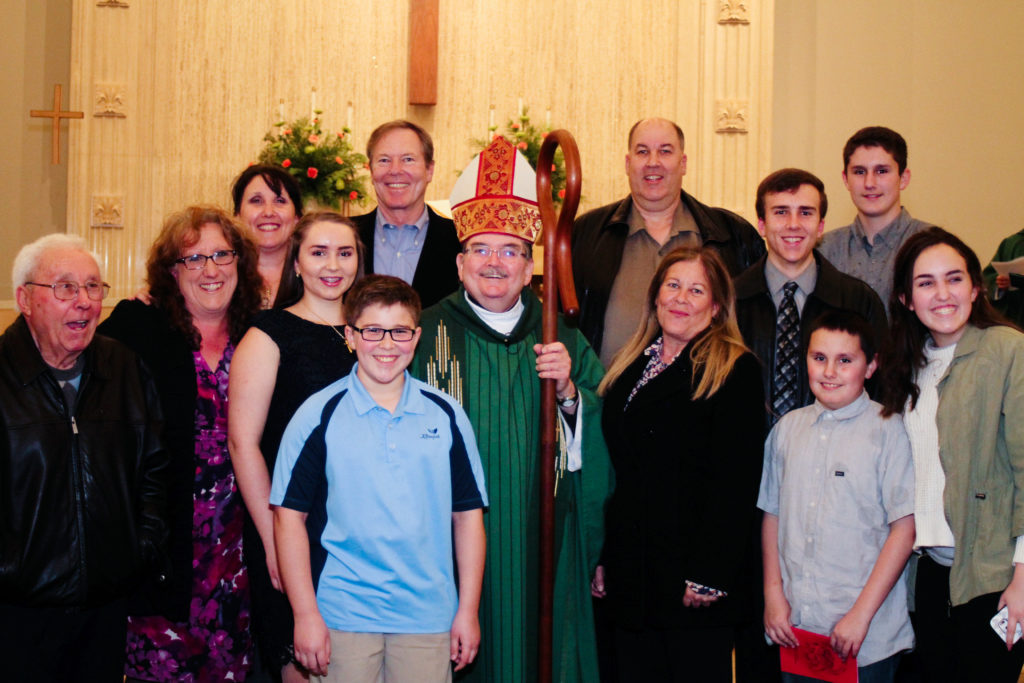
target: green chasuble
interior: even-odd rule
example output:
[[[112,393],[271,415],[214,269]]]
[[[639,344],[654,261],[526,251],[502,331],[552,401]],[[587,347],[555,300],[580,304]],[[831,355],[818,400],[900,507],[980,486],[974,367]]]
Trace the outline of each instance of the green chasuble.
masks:
[[[504,336],[483,323],[467,303],[463,288],[424,312],[421,324],[423,331],[411,369],[413,374],[458,399],[473,425],[483,464],[490,506],[484,512],[487,546],[480,614],[482,640],[478,658],[458,681],[501,683],[523,683],[537,679],[539,587],[539,536],[540,380],[536,374],[534,344],[542,342],[541,303],[527,287],[523,293],[524,313],[512,333]],[[555,561],[553,669],[555,681],[569,683],[597,682],[598,674],[589,583],[603,543],[604,504],[611,491],[613,474],[600,426],[601,402],[595,392],[603,373],[601,363],[581,333],[560,323],[558,335],[572,357],[572,378],[582,397],[582,470],[566,472],[563,463],[556,478]]]

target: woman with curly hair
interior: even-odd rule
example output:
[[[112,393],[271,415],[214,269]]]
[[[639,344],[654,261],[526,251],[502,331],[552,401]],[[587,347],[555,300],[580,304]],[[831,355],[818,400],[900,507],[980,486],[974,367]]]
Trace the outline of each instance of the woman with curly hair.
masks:
[[[165,418],[164,442],[172,457],[168,478],[169,552],[168,570],[160,583],[147,587],[129,622],[125,672],[129,681],[243,681],[250,666],[248,579],[242,555],[243,504],[237,490],[227,446],[227,383],[231,358],[251,316],[259,309],[261,284],[255,247],[238,223],[222,210],[211,207],[190,207],[168,217],[147,259],[147,281],[152,301],[122,300],[98,331],[123,342],[141,356],[154,375]]]

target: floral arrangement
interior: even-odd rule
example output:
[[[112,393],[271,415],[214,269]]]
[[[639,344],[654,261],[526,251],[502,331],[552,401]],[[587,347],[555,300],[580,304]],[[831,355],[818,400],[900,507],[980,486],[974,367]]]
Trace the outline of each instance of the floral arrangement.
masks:
[[[541,147],[546,136],[553,129],[548,125],[542,130],[532,123],[526,107],[520,107],[520,114],[514,119],[509,119],[506,124],[506,130],[502,135],[519,149],[536,172]],[[566,179],[564,161],[561,148],[555,151],[552,167],[551,182],[552,198],[556,206],[560,206],[565,196],[565,185]],[[482,151],[498,134],[496,125],[491,125],[488,130],[492,133],[492,138],[487,140],[479,139],[474,139],[470,141],[479,148],[477,152]]]
[[[259,162],[283,167],[298,181],[305,201],[313,201],[325,208],[340,209],[354,203],[363,204],[367,196],[365,171],[368,158],[352,149],[350,128],[344,127],[340,132],[324,134],[320,125],[321,110],[314,110],[312,119],[301,118],[291,123],[283,121],[274,124],[277,131],[268,132],[264,138],[267,143],[258,156]]]

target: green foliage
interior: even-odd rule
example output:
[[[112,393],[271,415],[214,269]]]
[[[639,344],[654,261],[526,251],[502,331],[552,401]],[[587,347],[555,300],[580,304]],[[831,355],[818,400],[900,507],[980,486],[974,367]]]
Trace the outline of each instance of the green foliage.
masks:
[[[528,114],[528,108],[524,107],[521,114],[516,118],[507,120],[505,132],[500,134],[516,146],[528,161],[536,172],[539,153],[545,137],[552,129],[548,127],[541,129],[532,123]],[[560,206],[565,195],[565,184],[566,180],[564,160],[560,147],[555,152],[551,177],[552,199],[556,207]],[[477,138],[470,141],[479,148],[477,154],[493,141],[493,137],[487,140]],[[497,126],[491,126],[489,130],[497,136]]]
[[[321,206],[340,210],[343,205],[363,204],[367,198],[366,176],[367,158],[353,149],[351,142],[351,131],[346,127],[336,133],[323,133],[320,126],[320,110],[315,110],[312,123],[305,117],[290,123],[283,121],[274,124],[277,131],[268,132],[264,138],[267,143],[258,156],[259,162],[283,167],[298,181],[305,201],[313,200]]]

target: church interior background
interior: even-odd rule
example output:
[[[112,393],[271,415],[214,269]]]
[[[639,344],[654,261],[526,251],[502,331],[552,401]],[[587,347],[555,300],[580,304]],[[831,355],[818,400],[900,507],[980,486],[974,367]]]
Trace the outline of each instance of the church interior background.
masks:
[[[138,290],[149,245],[167,214],[195,202],[230,206],[229,184],[263,147],[263,137],[282,116],[290,121],[320,108],[325,131],[348,125],[359,150],[375,125],[393,118],[406,117],[424,126],[435,139],[436,169],[427,200],[445,199],[478,140],[526,107],[533,121],[572,131],[582,152],[583,211],[623,197],[628,191],[623,165],[627,130],[641,116],[660,115],[677,121],[686,132],[687,191],[708,204],[727,207],[754,221],[753,193],[761,177],[782,166],[804,167],[824,179],[831,203],[825,229],[849,224],[855,213],[841,182],[841,147],[850,133],[865,125],[888,125],[908,139],[912,180],[903,201],[914,215],[960,233],[986,264],[1001,238],[1019,228],[1024,212],[1024,140],[1017,130],[1024,101],[1024,45],[1018,40],[1024,5],[996,0],[865,0],[855,3],[808,0],[528,0],[515,3],[443,0],[251,0],[5,0],[0,6],[6,100],[0,120],[11,134],[0,172],[9,210],[0,255],[0,324],[13,320],[13,296],[7,274],[19,245],[55,229],[83,235],[102,258],[101,269],[114,289],[108,305]],[[436,11],[436,104],[409,104],[410,77],[422,66],[408,41]],[[83,112],[83,118],[61,121],[60,164],[51,165],[51,120],[29,117],[30,109],[50,110],[56,83],[63,84],[63,109]]]

